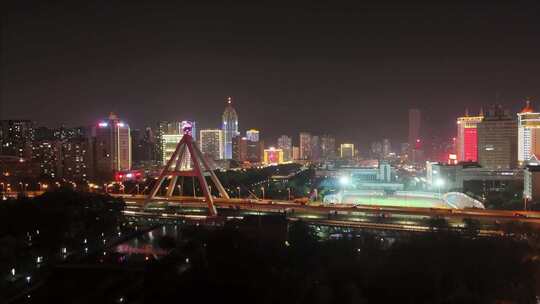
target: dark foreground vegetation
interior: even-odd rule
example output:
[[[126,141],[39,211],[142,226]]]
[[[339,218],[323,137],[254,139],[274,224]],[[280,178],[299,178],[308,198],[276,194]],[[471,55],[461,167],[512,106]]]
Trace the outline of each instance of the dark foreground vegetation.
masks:
[[[174,256],[148,267],[144,287],[145,303],[166,303],[182,298],[211,303],[234,301],[265,303],[495,303],[499,301],[506,303],[535,303],[538,264],[536,260],[537,249],[524,239],[508,238],[477,238],[445,232],[435,232],[430,234],[402,237],[391,243],[375,235],[365,233],[349,238],[319,242],[312,230],[302,223],[291,225],[287,243],[267,242],[250,238],[232,226],[216,231],[192,231],[191,241],[185,245],[184,250],[189,249],[190,261],[188,270],[180,272],[184,259]]]
[[[92,249],[103,245],[102,240],[112,233],[116,233],[121,220],[121,212],[124,206],[123,201],[104,195],[86,192],[79,192],[66,187],[47,192],[36,198],[21,197],[0,202],[0,303],[25,287],[26,277],[36,280],[44,275],[58,263],[63,262],[66,257],[88,248]],[[11,272],[15,269],[15,275]]]

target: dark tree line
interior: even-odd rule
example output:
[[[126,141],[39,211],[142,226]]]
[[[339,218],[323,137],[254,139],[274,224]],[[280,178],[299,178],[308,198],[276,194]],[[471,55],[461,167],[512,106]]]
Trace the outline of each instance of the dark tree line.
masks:
[[[514,232],[508,232],[507,236],[492,238],[474,236],[475,223],[468,223],[471,227],[467,233],[454,233],[449,230],[436,230],[426,234],[401,237],[390,244],[377,235],[364,233],[338,240],[319,241],[313,230],[301,221],[289,226],[289,233],[286,241],[264,240],[250,238],[233,223],[222,229],[211,231],[198,229],[185,233],[191,241],[186,244],[178,244],[181,255],[174,255],[149,267],[145,279],[145,298],[147,303],[158,303],[178,300],[208,302],[300,303],[495,303],[502,300],[511,303],[535,303],[537,273],[538,265],[535,258],[538,248],[533,245],[539,238],[526,227],[516,227]],[[185,261],[186,254],[189,258],[188,268]]]

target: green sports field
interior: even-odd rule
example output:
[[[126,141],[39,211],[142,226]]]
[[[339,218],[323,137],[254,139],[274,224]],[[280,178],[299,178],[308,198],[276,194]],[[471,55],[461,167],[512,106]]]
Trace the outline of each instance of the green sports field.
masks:
[[[369,205],[390,206],[410,207],[427,208],[450,208],[444,201],[434,198],[421,197],[401,196],[372,196],[350,195],[346,195],[343,200],[344,203],[355,204]]]

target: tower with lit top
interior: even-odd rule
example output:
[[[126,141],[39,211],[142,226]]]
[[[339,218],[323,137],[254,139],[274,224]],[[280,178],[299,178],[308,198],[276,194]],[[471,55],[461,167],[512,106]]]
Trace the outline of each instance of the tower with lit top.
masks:
[[[222,128],[224,135],[224,159],[232,159],[232,138],[239,135],[238,126],[238,116],[235,110],[232,106],[232,98],[228,96],[227,100],[227,104],[224,112],[222,116]]]
[[[469,116],[467,109],[464,117],[459,117],[457,120],[457,127],[456,148],[457,160],[461,162],[478,162],[478,137],[477,126],[484,118],[482,109],[478,116]]]
[[[532,106],[530,100],[527,99],[525,108],[524,108],[517,114],[518,120],[518,162],[520,166],[526,165],[527,162],[530,161],[533,156],[540,157],[540,113],[536,111]]]

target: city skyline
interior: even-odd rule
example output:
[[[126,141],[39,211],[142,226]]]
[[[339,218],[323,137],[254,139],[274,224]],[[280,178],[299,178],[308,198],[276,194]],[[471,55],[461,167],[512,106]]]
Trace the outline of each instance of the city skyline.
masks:
[[[514,111],[519,111],[523,98],[530,97],[533,103],[538,101],[539,89],[537,25],[532,7],[496,3],[488,7],[459,4],[439,6],[413,3],[410,7],[391,7],[371,4],[361,9],[328,4],[308,10],[298,6],[211,6],[153,7],[146,26],[130,28],[117,24],[116,20],[125,19],[127,24],[148,14],[147,6],[116,2],[105,6],[96,5],[85,8],[64,7],[60,4],[35,8],[14,7],[9,13],[3,28],[2,85],[0,119],[29,119],[51,126],[60,120],[69,125],[92,124],[96,118],[111,112],[120,113],[136,129],[157,121],[194,119],[204,128],[217,128],[224,96],[233,96],[243,127],[260,129],[262,136],[274,138],[297,130],[320,134],[327,133],[323,122],[333,122],[336,139],[365,145],[377,138],[389,138],[394,142],[406,141],[407,109],[416,107],[424,113],[426,128],[443,121],[436,135],[446,137],[454,133],[454,121],[447,116],[456,117],[466,108],[474,109],[500,103]],[[442,22],[434,17],[444,11],[450,12]],[[377,115],[382,115],[393,123],[380,123]],[[72,32],[81,33],[72,40]],[[27,111],[39,107],[41,111]]]

